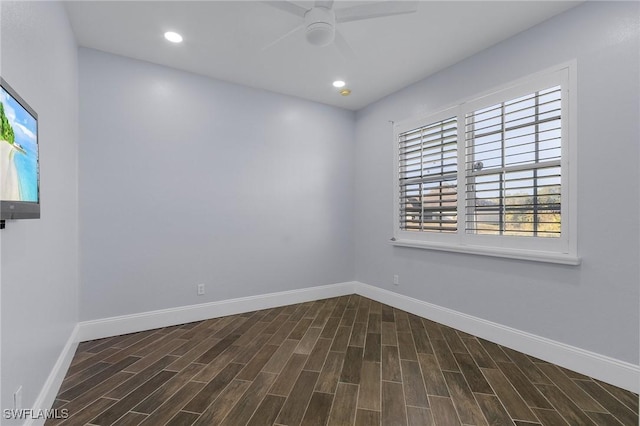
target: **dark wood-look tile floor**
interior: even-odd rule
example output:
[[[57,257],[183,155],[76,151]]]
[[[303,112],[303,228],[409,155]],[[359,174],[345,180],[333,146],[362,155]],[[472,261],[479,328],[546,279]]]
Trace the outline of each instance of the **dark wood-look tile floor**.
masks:
[[[81,343],[57,397],[54,408],[68,409],[69,419],[47,421],[47,425],[442,425],[638,425],[638,395],[360,296],[354,295],[253,312]]]

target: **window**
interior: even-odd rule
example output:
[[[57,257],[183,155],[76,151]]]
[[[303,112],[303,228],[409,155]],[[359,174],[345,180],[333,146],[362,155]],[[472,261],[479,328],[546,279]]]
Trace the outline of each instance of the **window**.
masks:
[[[561,235],[561,86],[556,86],[478,110],[466,114],[465,138],[467,151],[465,164],[466,186],[466,232],[481,234],[557,237]]]
[[[417,231],[452,232],[457,231],[457,117],[452,117],[403,133],[399,137],[400,162],[399,166],[401,178],[400,183],[400,226],[402,230]]]
[[[570,130],[573,92],[569,90],[569,75],[574,66],[565,66],[550,72],[544,73],[420,119],[400,123],[395,126],[396,162],[396,219],[394,244],[562,263],[577,264],[575,233],[575,193],[570,186],[575,169],[568,158],[576,155]]]

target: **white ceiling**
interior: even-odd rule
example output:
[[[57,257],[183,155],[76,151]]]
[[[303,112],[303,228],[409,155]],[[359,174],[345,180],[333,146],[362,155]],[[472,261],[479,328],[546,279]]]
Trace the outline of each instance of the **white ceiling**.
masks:
[[[367,105],[541,22],[580,3],[573,1],[421,1],[417,13],[337,24],[338,28],[355,53],[355,57],[346,60],[335,46],[317,47],[307,44],[302,30],[264,51],[265,46],[301,23],[302,19],[257,1],[79,1],[65,3],[79,45],[164,65],[228,81],[355,110]],[[353,93],[347,97],[340,96],[331,83],[336,79],[344,79]],[[169,30],[177,31],[185,37],[183,44],[175,45],[164,40],[163,33]],[[368,2],[337,1],[333,7],[337,9]],[[298,5],[310,8],[314,2],[302,1]]]

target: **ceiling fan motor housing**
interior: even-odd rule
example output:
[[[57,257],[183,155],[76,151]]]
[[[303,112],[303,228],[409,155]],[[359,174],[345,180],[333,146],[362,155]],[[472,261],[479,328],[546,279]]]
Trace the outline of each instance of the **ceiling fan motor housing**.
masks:
[[[309,43],[316,46],[327,46],[334,40],[335,32],[335,14],[332,10],[322,7],[314,7],[305,14],[306,34],[306,38]]]

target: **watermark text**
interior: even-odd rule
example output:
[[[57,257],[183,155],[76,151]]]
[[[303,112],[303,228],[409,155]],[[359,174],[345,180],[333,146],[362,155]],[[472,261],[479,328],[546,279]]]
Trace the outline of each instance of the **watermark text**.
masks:
[[[11,419],[16,420],[41,419],[67,419],[69,415],[68,409],[3,409],[3,418],[9,420]]]

